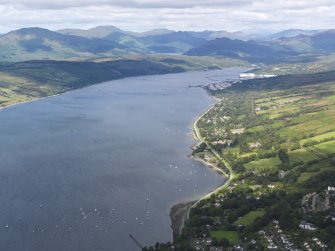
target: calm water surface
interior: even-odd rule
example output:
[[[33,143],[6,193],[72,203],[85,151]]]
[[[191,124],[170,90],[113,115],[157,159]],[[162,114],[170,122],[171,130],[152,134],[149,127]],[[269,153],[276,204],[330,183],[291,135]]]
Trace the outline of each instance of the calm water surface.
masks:
[[[171,240],[172,236],[169,214],[170,207],[177,202],[192,200],[212,190],[223,182],[222,177],[201,164],[187,158],[191,151],[190,146],[195,143],[190,134],[192,122],[213,102],[201,88],[187,88],[188,85],[204,84],[210,81],[236,77],[242,70],[234,68],[220,71],[200,72],[129,78],[100,84],[61,95],[11,107],[0,111],[0,250],[12,251],[107,250],[126,251],[139,250],[129,236],[129,232],[143,245],[153,244],[157,241],[164,242]]]

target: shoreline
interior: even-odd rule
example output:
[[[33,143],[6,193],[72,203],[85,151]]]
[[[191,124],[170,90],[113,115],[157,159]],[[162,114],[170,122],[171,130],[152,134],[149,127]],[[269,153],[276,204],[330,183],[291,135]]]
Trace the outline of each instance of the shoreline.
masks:
[[[80,89],[79,87],[78,89],[74,89],[65,91],[60,93],[49,95],[41,97],[38,97],[30,99],[27,100],[14,103],[5,106],[1,106],[0,108],[0,111],[3,110],[19,105],[20,105],[33,102],[44,99],[49,98],[66,94],[68,92]]]
[[[197,206],[201,201],[210,197],[211,195],[216,193],[225,187],[229,185],[233,177],[232,172],[230,167],[227,167],[229,173],[224,172],[222,169],[213,164],[208,162],[203,159],[189,155],[188,157],[193,160],[200,162],[206,166],[221,174],[225,178],[223,184],[214,189],[205,195],[194,201],[184,202],[179,203],[172,206],[170,212],[171,226],[173,233],[173,242],[181,234],[186,222],[189,218],[189,216],[191,209]],[[206,114],[215,107],[216,103],[215,103],[197,118],[195,122],[193,122],[192,132],[193,138],[198,142],[195,144],[206,143],[203,139],[197,126],[198,121]],[[214,153],[213,154],[217,157],[222,160],[221,157]],[[226,161],[223,162],[227,165]],[[217,99],[214,100],[218,101]]]
[[[173,234],[173,240],[174,240],[181,234],[186,222],[189,217],[189,214],[192,208],[194,208],[201,201],[209,197],[213,194],[216,193],[226,186],[227,182],[229,179],[229,175],[226,173],[221,169],[211,163],[207,162],[204,160],[190,155],[189,158],[196,161],[200,162],[207,167],[212,169],[218,173],[223,177],[225,178],[223,184],[218,186],[208,193],[196,200],[191,201],[187,202],[181,202],[176,204],[171,207],[170,212],[171,226]]]

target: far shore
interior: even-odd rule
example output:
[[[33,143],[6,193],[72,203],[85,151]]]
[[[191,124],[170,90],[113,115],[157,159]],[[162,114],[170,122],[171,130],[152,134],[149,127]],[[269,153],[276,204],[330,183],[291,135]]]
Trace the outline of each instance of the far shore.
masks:
[[[39,100],[53,97],[62,95],[70,91],[72,91],[72,90],[68,90],[63,92],[50,95],[40,97],[32,98],[22,101],[16,102],[3,106],[0,107],[0,111],[6,109],[7,109],[11,107],[23,104],[28,103],[34,102]],[[73,90],[77,90],[78,89],[73,89]]]
[[[182,72],[170,73],[154,74],[144,75],[126,76],[118,78],[103,81],[99,82],[92,83],[76,88],[66,90],[62,90],[61,92],[39,97],[31,97],[27,98],[27,100],[16,102],[11,103],[7,105],[1,106],[0,104],[0,111],[17,105],[28,103],[43,99],[61,95],[65,94],[69,92],[90,87],[90,86],[99,84],[111,81],[114,81],[122,79],[131,78],[141,77],[156,76],[168,74],[180,74],[190,72],[192,72],[207,71],[204,69],[200,70],[186,70]],[[225,67],[217,69],[211,70],[209,71],[217,71],[230,68],[234,68],[236,66],[231,66],[229,67]]]

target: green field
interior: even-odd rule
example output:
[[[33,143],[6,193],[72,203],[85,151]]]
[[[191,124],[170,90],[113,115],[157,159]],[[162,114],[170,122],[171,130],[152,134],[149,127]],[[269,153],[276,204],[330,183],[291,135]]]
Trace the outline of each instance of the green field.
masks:
[[[331,141],[330,141],[322,143],[315,145],[315,148],[319,149],[324,152],[328,154],[334,153],[335,151],[335,140]]]
[[[255,145],[255,141],[259,143],[257,147],[251,147],[243,151],[234,151],[240,159],[257,154],[260,157],[256,160],[252,159],[243,165],[246,169],[255,171],[259,173],[266,173],[275,171],[281,168],[281,160],[276,156],[270,156],[265,158],[261,154],[266,152],[277,151],[280,149],[288,149],[289,165],[297,165],[319,160],[330,154],[335,154],[335,115],[335,83],[327,83],[320,85],[314,85],[293,89],[289,92],[285,91],[271,91],[247,94],[244,98],[246,101],[251,94],[254,99],[255,107],[262,110],[257,110],[255,116],[247,122],[248,126],[245,128],[247,133],[243,140],[251,146]],[[303,175],[300,181],[305,179]],[[224,154],[228,152],[225,148]],[[232,147],[236,150],[236,145]],[[305,174],[306,177],[310,174]]]
[[[262,125],[253,127],[247,129],[247,131],[251,133],[255,133],[260,132],[265,130],[266,126]],[[278,121],[276,122],[275,122],[271,124],[271,128],[275,128],[274,129],[285,125],[284,124],[282,121]]]
[[[222,240],[223,238],[228,240],[230,244],[236,244],[240,243],[240,240],[237,232],[235,231],[219,230],[217,231],[212,231],[210,232],[211,238],[216,238],[218,240]]]
[[[313,165],[309,166],[306,172],[302,172],[298,178],[297,182],[300,184],[304,183],[310,179],[311,178],[323,172],[328,171],[335,170],[334,166],[324,163],[320,162]]]
[[[255,161],[250,162],[244,165],[248,169],[254,170],[258,172],[269,172],[277,169],[277,165],[281,164],[280,163],[280,161],[278,157],[276,157],[272,158],[262,159]]]
[[[265,211],[262,209],[258,209],[260,210],[251,211],[246,214],[238,219],[235,223],[237,225],[249,226],[254,222],[256,218],[261,217],[265,214]]]
[[[310,161],[319,159],[319,157],[312,153],[307,151],[306,149],[300,149],[293,151],[289,152],[289,157],[291,164],[294,164],[300,162],[307,163]]]
[[[303,172],[303,174],[302,172],[298,178],[297,182],[299,183],[303,183],[309,180],[309,179],[319,173],[317,172]]]
[[[326,111],[321,111],[317,113],[311,114],[307,114],[301,115],[296,118],[292,118],[292,123],[298,123],[295,125],[286,127],[280,130],[279,134],[282,136],[286,136],[293,137],[300,134],[308,134],[312,133],[317,134],[323,134],[332,130],[335,130],[335,123],[334,125],[335,117],[335,109],[329,109]]]
[[[335,137],[335,131],[331,131],[333,132],[330,132],[319,135],[305,139],[301,140],[300,143],[301,144],[303,145],[304,144],[311,141],[320,141],[330,138]]]

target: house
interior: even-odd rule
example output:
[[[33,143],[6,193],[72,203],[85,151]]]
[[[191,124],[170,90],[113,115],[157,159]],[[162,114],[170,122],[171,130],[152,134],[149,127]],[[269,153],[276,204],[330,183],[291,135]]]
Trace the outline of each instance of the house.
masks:
[[[239,77],[242,79],[251,79],[256,78],[256,74],[254,73],[243,73],[239,74]]]
[[[223,247],[210,247],[209,251],[223,251],[224,250]]]
[[[317,229],[314,225],[305,221],[302,221],[299,225],[300,228],[304,230],[308,230],[313,231]]]

